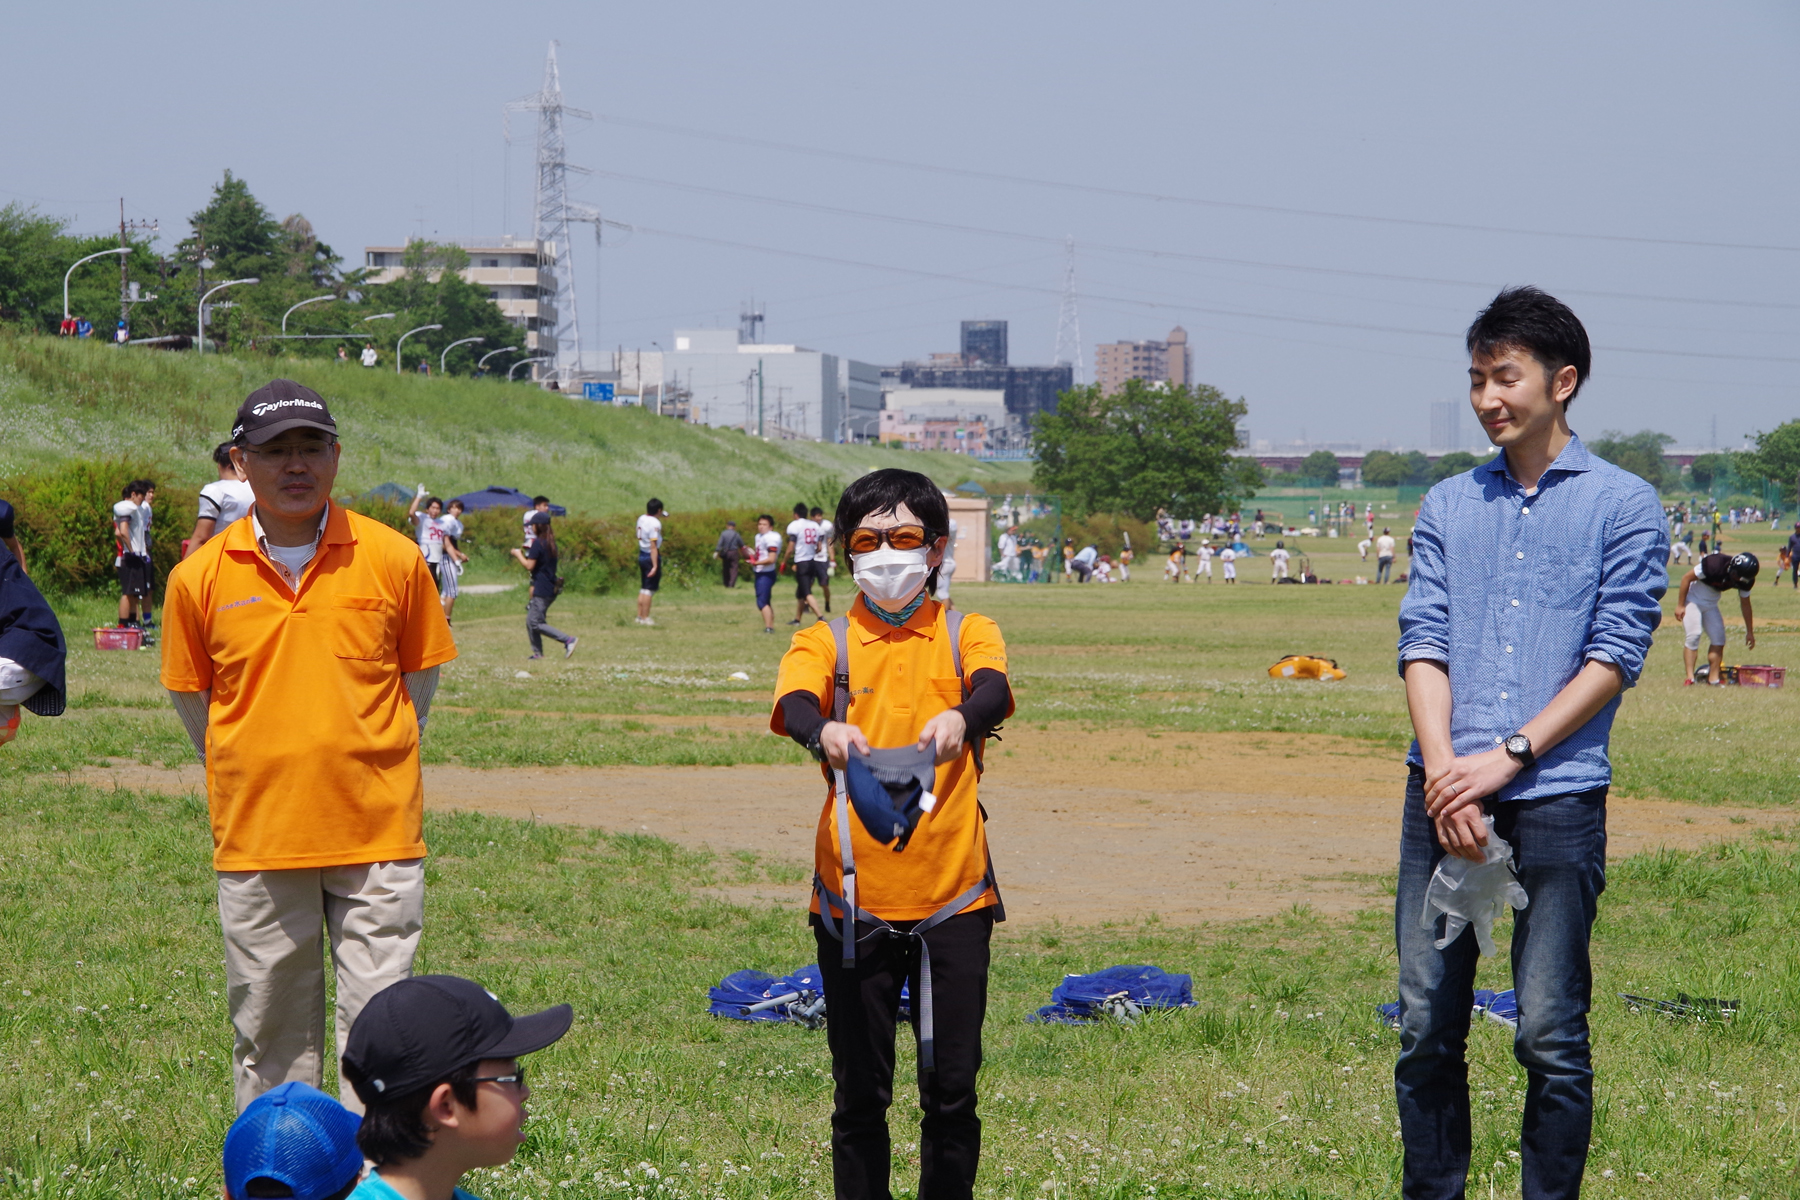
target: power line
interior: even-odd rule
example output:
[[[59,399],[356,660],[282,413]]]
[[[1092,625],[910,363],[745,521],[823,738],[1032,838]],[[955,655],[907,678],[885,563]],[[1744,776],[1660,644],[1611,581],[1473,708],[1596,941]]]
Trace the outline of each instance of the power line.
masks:
[[[1684,239],[1534,229],[1341,212],[1140,191],[912,161],[703,130],[600,113],[597,119],[621,127],[807,155],[1012,184],[1163,203],[1407,227],[1430,228],[1454,231],[1647,245],[1771,252],[1800,253],[1800,246]]]
[[[960,275],[746,243],[703,235],[607,220],[605,224],[654,236],[663,236],[704,244],[799,259],[1036,294],[1062,296],[1063,290],[1036,285],[1006,283]],[[1420,329],[1206,306],[1177,301],[1163,302],[1085,292],[1076,293],[1084,299],[1148,309],[1198,313],[1369,332],[1461,340],[1462,334],[1453,331]],[[1800,364],[1800,357],[1732,354],[1650,348],[1597,345],[1593,348],[1612,352],[1716,360]]]
[[[602,178],[831,215],[974,235],[1061,246],[1063,238],[862,210],[600,169],[592,174]],[[1203,254],[1165,249],[1090,242],[1083,242],[1084,250],[1144,257],[1402,283],[1487,289],[1497,286],[1496,282],[1389,273]],[[1794,310],[1800,311],[1800,303],[1702,298],[1560,287],[1560,294],[1666,303]]]

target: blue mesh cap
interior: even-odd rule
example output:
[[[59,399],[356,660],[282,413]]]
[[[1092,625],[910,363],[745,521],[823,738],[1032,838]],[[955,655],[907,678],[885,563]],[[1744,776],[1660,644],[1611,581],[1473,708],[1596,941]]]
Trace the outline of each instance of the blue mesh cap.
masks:
[[[360,1172],[364,1161],[355,1139],[361,1120],[333,1098],[302,1082],[286,1082],[263,1094],[246,1107],[229,1129],[224,1140],[223,1165],[227,1194],[234,1200],[242,1200],[248,1181],[264,1177],[287,1185],[296,1200],[322,1200],[348,1185]]]

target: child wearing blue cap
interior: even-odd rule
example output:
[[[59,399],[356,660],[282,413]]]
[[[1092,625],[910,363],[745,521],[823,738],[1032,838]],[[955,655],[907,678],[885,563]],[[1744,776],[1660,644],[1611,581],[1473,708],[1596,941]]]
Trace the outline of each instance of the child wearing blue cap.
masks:
[[[360,1120],[337,1101],[305,1083],[296,1081],[280,1084],[249,1104],[227,1132],[222,1153],[227,1200],[286,1197],[298,1200],[345,1200],[356,1187],[362,1174],[363,1156],[356,1142]]]

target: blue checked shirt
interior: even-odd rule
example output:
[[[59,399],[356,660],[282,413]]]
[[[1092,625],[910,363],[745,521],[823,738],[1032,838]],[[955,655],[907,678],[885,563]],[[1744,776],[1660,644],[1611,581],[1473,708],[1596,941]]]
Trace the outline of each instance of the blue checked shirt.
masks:
[[[1430,660],[1447,664],[1452,694],[1451,731],[1454,752],[1459,758],[1492,749],[1536,716],[1591,659],[1612,663],[1622,670],[1627,688],[1636,684],[1661,616],[1660,601],[1667,589],[1668,531],[1658,495],[1648,483],[1590,454],[1579,438],[1572,438],[1529,496],[1507,470],[1504,456],[1435,485],[1423,500],[1415,531],[1408,590],[1400,609],[1399,669],[1411,660]],[[1495,795],[1502,802],[1569,794],[1606,786],[1612,778],[1606,744],[1621,697],[1617,698]],[[1416,739],[1406,761],[1423,764]]]

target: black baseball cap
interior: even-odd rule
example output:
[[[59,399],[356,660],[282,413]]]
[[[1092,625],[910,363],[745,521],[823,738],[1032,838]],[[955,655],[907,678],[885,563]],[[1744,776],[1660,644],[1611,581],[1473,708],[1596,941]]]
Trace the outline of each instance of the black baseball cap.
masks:
[[[364,1104],[412,1092],[439,1082],[457,1069],[478,1060],[513,1058],[545,1048],[561,1038],[572,1025],[572,1008],[568,1003],[515,1019],[493,994],[471,980],[445,975],[425,975],[399,981],[373,996],[353,1023],[340,1066]]]
[[[277,378],[250,394],[237,411],[232,431],[232,440],[260,446],[282,432],[298,428],[310,428],[335,436],[337,428],[324,399],[316,392],[292,380]]]

